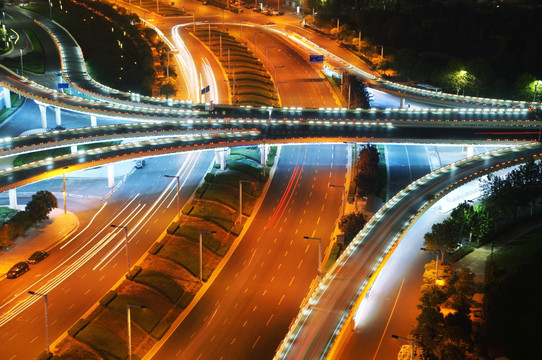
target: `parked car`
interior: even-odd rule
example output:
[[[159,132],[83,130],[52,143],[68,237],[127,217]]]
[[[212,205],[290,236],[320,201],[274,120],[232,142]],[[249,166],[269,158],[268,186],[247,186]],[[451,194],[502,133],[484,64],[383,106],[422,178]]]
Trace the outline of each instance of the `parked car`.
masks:
[[[30,270],[30,269],[29,265],[25,262],[17,262],[7,273],[7,278],[9,279],[13,279],[18,277],[26,272]]]
[[[135,167],[138,169],[140,169],[144,167],[145,165],[145,160],[137,160],[136,163]]]
[[[28,259],[27,262],[29,264],[36,264],[40,262],[50,255],[46,252],[42,250],[34,252]]]

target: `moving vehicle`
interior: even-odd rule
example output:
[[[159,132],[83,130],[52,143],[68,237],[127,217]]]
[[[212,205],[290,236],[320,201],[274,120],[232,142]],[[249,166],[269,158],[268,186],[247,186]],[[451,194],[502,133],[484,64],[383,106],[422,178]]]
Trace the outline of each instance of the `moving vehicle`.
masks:
[[[50,255],[46,252],[42,250],[39,251],[36,251],[28,258],[27,263],[30,264],[36,264],[40,262]]]
[[[136,163],[135,168],[138,169],[142,169],[145,165],[145,160],[137,160]]]
[[[29,265],[25,262],[18,262],[8,271],[6,277],[9,279],[13,279],[18,277],[30,270],[30,269]]]

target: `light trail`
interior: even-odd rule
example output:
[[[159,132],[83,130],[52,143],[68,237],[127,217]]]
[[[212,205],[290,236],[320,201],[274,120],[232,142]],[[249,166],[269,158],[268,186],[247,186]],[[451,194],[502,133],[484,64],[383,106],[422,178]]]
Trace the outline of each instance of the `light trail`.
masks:
[[[199,101],[199,91],[198,86],[197,69],[191,54],[184,42],[179,34],[179,28],[185,25],[176,25],[171,30],[171,34],[175,46],[164,38],[165,41],[167,41],[171,48],[176,48],[179,54],[174,54],[174,57],[179,64],[178,68],[182,74],[188,93],[188,98],[193,101]]]
[[[207,58],[202,58],[204,76],[207,81],[205,85],[210,87],[210,91],[207,95],[207,102],[210,103],[211,101],[215,104],[218,104],[220,97],[218,92],[218,88],[215,76],[211,66]]]

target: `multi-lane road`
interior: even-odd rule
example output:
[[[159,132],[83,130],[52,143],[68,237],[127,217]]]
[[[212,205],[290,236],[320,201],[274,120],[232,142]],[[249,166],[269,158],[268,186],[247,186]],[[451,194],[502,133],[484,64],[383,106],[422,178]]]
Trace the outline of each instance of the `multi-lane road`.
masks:
[[[33,358],[43,350],[43,327],[35,324],[42,324],[43,306],[41,299],[26,294],[30,290],[49,294],[49,306],[51,339],[57,339],[75,322],[80,318],[125,274],[127,269],[123,230],[111,228],[111,224],[126,225],[128,229],[130,258],[133,265],[162,233],[177,213],[175,198],[176,194],[175,182],[164,178],[164,174],[180,174],[182,187],[181,202],[185,202],[195,189],[208,169],[214,154],[210,152],[191,152],[185,154],[148,159],[145,167],[131,173],[120,187],[109,199],[77,213],[81,223],[76,233],[50,249],[50,256],[42,263],[33,267],[31,271],[14,281],[4,279],[0,288],[0,338],[3,344],[0,352],[2,359],[22,359]],[[35,189],[48,189],[47,183],[38,184]]]

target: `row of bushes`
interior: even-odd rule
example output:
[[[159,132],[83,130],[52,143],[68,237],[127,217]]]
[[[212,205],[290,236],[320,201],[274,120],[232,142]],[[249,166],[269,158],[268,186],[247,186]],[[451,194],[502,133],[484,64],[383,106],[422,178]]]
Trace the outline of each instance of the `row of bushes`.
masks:
[[[228,68],[228,75],[235,83],[234,104],[261,106],[278,106],[278,100],[273,83],[270,76],[267,71],[258,59],[243,45],[227,32],[221,31],[215,28],[211,28],[211,41],[209,42],[209,30],[201,28],[196,30],[196,36],[200,38],[205,44],[210,44],[210,48],[219,58],[224,67]]]
[[[243,186],[243,208],[250,209],[245,212],[248,216],[254,207],[254,203],[261,194],[264,176],[251,177],[247,172],[261,171],[258,147],[233,149],[227,162],[230,167],[242,161],[246,172],[229,169],[225,171],[214,169],[205,176],[205,180],[193,202],[184,207],[182,221],[174,221],[168,226],[165,237],[151,247],[147,256],[140,265],[132,268],[128,277],[121,285],[104,296],[100,301],[99,307],[86,319],[81,319],[67,332],[78,343],[68,338],[57,355],[63,358],[69,358],[74,354],[81,354],[81,343],[86,344],[94,353],[95,358],[123,359],[127,358],[126,319],[126,304],[146,307],[142,309],[132,306],[131,311],[133,338],[133,353],[142,356],[149,347],[163,336],[169,328],[171,323],[190,303],[201,285],[196,280],[199,276],[199,242],[200,230],[216,231],[216,234],[205,233],[202,237],[202,243],[204,247],[202,280],[207,282],[220,259],[224,256],[242,227],[242,224],[234,224],[237,212],[239,180],[251,180],[254,186]],[[269,163],[273,163],[277,148],[271,148]],[[251,166],[254,170],[247,170]]]

